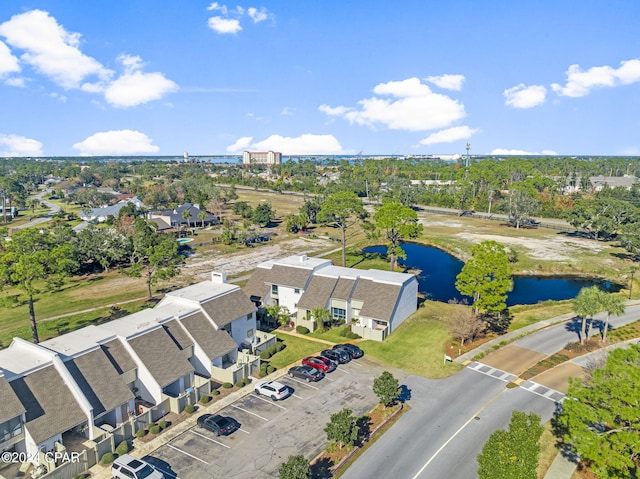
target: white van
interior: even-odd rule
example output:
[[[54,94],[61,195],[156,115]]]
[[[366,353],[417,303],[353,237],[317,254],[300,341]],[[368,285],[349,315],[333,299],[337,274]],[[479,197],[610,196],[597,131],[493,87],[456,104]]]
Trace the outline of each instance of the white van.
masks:
[[[113,479],[165,479],[164,474],[159,471],[142,459],[136,458],[128,454],[124,454],[116,459],[113,464],[111,470]]]

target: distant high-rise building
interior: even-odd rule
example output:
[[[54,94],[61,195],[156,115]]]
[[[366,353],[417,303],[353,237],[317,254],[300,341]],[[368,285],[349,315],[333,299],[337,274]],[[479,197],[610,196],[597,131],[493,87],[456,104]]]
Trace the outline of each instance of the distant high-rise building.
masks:
[[[255,152],[243,151],[243,164],[247,165],[254,164],[273,165],[277,165],[282,163],[282,153],[278,152],[271,151],[261,152]]]
[[[188,162],[189,158],[189,156],[188,152],[185,151],[184,154],[184,162]]]

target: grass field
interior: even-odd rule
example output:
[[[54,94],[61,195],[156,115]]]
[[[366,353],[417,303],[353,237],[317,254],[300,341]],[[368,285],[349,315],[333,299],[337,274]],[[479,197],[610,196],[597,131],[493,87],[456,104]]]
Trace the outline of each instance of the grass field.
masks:
[[[307,356],[316,354],[324,348],[323,344],[313,341],[283,333],[276,333],[279,341],[281,341],[287,346],[283,350],[275,354],[270,360],[270,364],[280,369],[289,365]]]

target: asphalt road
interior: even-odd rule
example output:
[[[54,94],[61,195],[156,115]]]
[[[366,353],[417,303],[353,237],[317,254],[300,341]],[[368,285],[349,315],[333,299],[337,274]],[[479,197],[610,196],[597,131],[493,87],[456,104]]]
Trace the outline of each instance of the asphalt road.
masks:
[[[506,389],[504,381],[478,373],[468,368],[453,376],[442,380],[431,380],[416,376],[409,376],[404,383],[411,391],[411,399],[407,402],[412,408],[352,465],[342,477],[346,479],[389,477],[396,479],[457,478],[477,478],[477,465],[476,458],[490,434],[497,429],[507,428],[513,410],[538,413],[544,423],[550,419],[557,407],[557,403],[520,388]]]
[[[511,344],[549,355],[553,354],[563,349],[567,343],[579,341],[580,337],[581,319],[574,319],[566,323],[555,325],[525,337]],[[612,328],[619,327],[637,320],[640,316],[640,305],[627,307],[626,311],[623,315],[611,317],[609,322]],[[600,334],[606,318],[606,314],[602,313],[595,316],[594,324],[591,330],[591,336]]]

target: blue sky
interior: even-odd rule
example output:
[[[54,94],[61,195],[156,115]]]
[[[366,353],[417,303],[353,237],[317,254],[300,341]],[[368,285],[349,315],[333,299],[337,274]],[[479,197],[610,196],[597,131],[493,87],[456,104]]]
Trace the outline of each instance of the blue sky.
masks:
[[[410,0],[394,2],[347,0],[216,3],[193,0],[112,0],[105,2],[78,0],[1,0],[0,13],[0,156],[161,155],[201,155],[234,154],[247,150],[276,150],[288,155],[357,154],[464,154],[467,141],[476,154],[640,155],[640,2],[633,0],[521,0]]]

